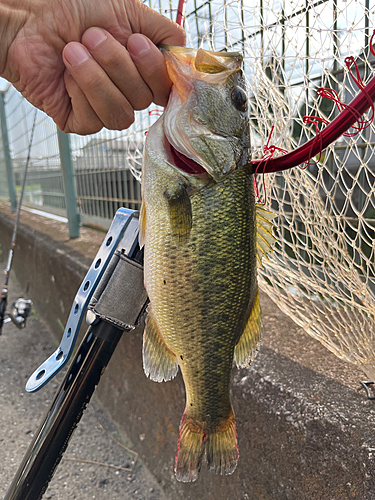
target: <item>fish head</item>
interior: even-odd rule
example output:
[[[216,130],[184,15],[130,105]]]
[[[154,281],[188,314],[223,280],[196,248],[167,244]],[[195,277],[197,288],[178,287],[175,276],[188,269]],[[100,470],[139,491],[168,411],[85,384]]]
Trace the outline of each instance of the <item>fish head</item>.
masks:
[[[189,175],[207,175],[218,183],[235,169],[250,163],[250,138],[248,104],[245,82],[241,68],[242,58],[241,53],[225,53],[179,47],[161,46],[164,55],[169,76],[173,84],[168,104],[165,110],[163,124],[165,137],[169,144],[175,161],[175,166]]]

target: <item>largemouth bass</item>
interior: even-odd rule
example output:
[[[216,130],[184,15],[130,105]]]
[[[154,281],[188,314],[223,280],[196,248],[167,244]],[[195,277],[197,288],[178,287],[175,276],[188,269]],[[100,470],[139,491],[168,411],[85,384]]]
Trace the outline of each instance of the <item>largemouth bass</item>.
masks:
[[[140,238],[145,250],[145,285],[151,303],[143,339],[143,361],[145,374],[157,382],[173,379],[180,366],[186,390],[186,407],[181,422],[175,468],[177,480],[196,481],[205,454],[209,469],[219,474],[231,474],[235,470],[239,457],[235,418],[230,397],[230,381],[233,359],[239,367],[247,366],[257,351],[261,338],[261,322],[257,274],[257,259],[269,249],[273,215],[255,206],[250,153],[248,105],[241,65],[242,59],[239,53],[219,53],[175,47],[162,48],[173,85],[167,107],[162,116],[149,130],[146,141],[142,177],[142,204],[140,220]]]

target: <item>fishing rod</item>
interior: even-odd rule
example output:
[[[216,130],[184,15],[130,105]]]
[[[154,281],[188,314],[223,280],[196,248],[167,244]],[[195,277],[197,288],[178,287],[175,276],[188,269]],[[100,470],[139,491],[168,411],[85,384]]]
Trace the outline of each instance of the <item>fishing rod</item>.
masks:
[[[16,218],[13,230],[7,264],[5,271],[5,280],[4,285],[1,291],[0,300],[0,334],[1,336],[3,323],[10,320],[19,328],[24,328],[26,325],[26,321],[31,311],[32,301],[26,299],[20,298],[13,302],[10,311],[6,311],[7,306],[9,278],[12,264],[18,228],[22,203],[26,185],[27,173],[30,161],[31,151],[36,123],[37,109],[35,109],[33,122],[29,144],[28,151],[20,197],[17,209]]]

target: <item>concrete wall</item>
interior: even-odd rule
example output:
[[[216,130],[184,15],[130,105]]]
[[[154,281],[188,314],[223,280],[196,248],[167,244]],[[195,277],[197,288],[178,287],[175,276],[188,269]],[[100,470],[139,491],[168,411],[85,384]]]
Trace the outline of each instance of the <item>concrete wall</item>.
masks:
[[[240,450],[239,466],[232,476],[222,477],[209,473],[203,464],[201,475],[195,484],[180,484],[174,479],[173,470],[179,423],[184,407],[184,390],[181,376],[171,382],[159,384],[149,381],[143,374],[141,356],[142,330],[124,335],[96,392],[104,406],[132,442],[134,448],[160,483],[171,499],[212,500],[234,499],[239,500],[308,500],[375,499],[374,459],[375,441],[374,424],[375,412],[374,403],[357,390],[360,374],[353,368],[343,364],[318,344],[305,335],[266,298],[262,297],[264,316],[265,342],[251,368],[233,371],[233,401],[237,420]],[[65,229],[46,229],[43,219],[25,214],[19,231],[14,262],[15,273],[58,343],[62,332],[60,325],[68,315],[74,295],[103,236],[86,229],[82,241],[71,242],[60,236]],[[3,206],[0,210],[0,243],[4,255],[9,247],[12,223],[8,208]],[[291,349],[282,351],[286,344]],[[267,339],[268,332],[274,336]]]

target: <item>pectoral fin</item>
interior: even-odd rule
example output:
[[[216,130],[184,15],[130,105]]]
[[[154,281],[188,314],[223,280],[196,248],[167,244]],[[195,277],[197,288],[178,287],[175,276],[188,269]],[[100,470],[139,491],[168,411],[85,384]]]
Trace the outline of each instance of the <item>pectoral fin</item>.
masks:
[[[264,209],[262,205],[256,204],[256,216],[257,236],[256,247],[257,253],[258,267],[262,267],[262,260],[263,256],[267,257],[267,253],[272,250],[272,247],[275,241],[275,239],[272,233],[272,228],[276,226],[271,222],[277,215]]]
[[[251,361],[255,358],[257,352],[261,341],[261,330],[262,326],[261,321],[261,316],[259,290],[258,290],[255,298],[253,304],[250,316],[248,320],[243,333],[239,341],[235,347],[234,357],[237,367],[241,368],[249,365]]]
[[[190,235],[192,224],[192,210],[190,198],[186,186],[180,184],[175,190],[165,190],[164,196],[168,203],[170,222],[173,236],[183,240]]]
[[[150,377],[151,380],[158,382],[167,381],[173,379],[176,375],[178,370],[178,366],[175,355],[168,349],[160,335],[156,324],[152,316],[152,313],[149,313],[146,323],[146,327],[143,336],[143,366],[145,374]]]

